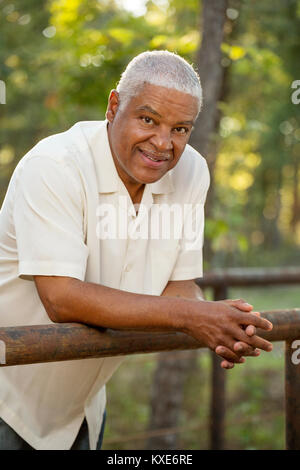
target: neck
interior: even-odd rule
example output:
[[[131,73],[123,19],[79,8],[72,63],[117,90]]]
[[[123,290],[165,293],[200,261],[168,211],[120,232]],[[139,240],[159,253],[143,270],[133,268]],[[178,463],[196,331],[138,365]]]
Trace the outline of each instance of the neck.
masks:
[[[127,189],[133,203],[134,204],[138,204],[141,202],[144,190],[145,185],[143,184],[139,185],[139,187],[130,188],[124,183]]]

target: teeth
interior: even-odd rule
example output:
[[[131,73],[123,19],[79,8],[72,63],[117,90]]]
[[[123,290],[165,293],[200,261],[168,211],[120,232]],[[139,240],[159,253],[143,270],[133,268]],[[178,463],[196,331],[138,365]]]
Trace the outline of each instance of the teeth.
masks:
[[[160,161],[160,160],[155,159],[149,156],[147,156],[149,159],[155,162]]]
[[[150,155],[145,153],[145,154],[147,157],[148,158],[153,161],[155,162],[163,160],[166,160],[164,158],[160,159],[151,157]]]

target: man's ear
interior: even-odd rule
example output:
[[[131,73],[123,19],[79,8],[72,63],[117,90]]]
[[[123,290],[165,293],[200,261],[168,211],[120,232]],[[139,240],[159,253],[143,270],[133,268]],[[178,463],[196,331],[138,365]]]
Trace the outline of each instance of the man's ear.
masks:
[[[108,105],[106,113],[106,117],[109,122],[111,122],[113,121],[118,109],[119,105],[119,95],[117,91],[116,90],[112,90],[110,93],[108,101]]]

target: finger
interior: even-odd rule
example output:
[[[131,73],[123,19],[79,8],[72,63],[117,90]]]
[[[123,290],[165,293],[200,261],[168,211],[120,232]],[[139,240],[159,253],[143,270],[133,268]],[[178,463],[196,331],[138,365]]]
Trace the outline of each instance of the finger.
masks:
[[[243,325],[249,325],[251,324],[257,327],[268,331],[272,330],[273,326],[271,322],[266,319],[256,315],[252,313],[245,313],[241,318],[240,323]]]
[[[222,368],[227,369],[232,369],[234,367],[234,363],[232,363],[228,361],[224,360],[225,361],[222,361],[220,365],[221,365]]]
[[[256,335],[255,335],[251,337],[247,336],[243,330],[241,330],[236,334],[237,339],[250,345],[254,348],[258,348],[268,352],[272,351],[273,347],[272,343]]]
[[[256,328],[252,325],[248,325],[245,329],[245,331],[248,336],[252,336],[256,334]],[[260,316],[260,312],[250,312],[253,314],[257,316]]]
[[[236,342],[233,347],[234,351],[244,356],[244,355],[249,356],[253,356],[255,357],[259,355],[260,353],[259,349],[255,348],[254,348],[248,344],[243,342]]]
[[[230,305],[243,311],[250,312],[253,308],[253,306],[245,301],[244,299],[236,299],[234,300],[227,300],[226,302],[230,304]]]
[[[241,363],[245,362],[245,359],[236,354],[231,350],[225,346],[222,346],[220,345],[215,348],[215,353],[224,359],[230,362],[237,363]]]
[[[237,341],[239,342],[234,343],[233,347],[233,351],[237,353],[237,354],[241,356],[245,354],[246,355],[248,355],[254,352],[254,348],[250,345],[247,343],[241,341]]]
[[[218,345],[214,352],[225,358],[224,351],[226,355],[226,359],[231,358],[230,360],[236,362],[240,362],[240,358],[245,355],[249,355],[253,353],[255,348],[246,342],[240,342],[230,338],[223,338],[223,344]]]
[[[245,333],[249,336],[254,336],[256,333],[256,327],[252,325],[248,325],[245,330]]]

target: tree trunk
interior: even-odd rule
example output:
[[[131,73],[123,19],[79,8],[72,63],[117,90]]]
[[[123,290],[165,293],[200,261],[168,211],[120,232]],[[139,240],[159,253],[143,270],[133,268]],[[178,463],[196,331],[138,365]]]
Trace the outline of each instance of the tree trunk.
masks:
[[[202,26],[203,32],[201,46],[198,51],[197,58],[197,66],[203,90],[203,108],[196,122],[190,143],[198,152],[204,156],[208,164],[211,180],[210,188],[208,192],[205,208],[206,217],[211,216],[214,197],[214,168],[216,160],[217,150],[216,133],[219,127],[220,117],[220,112],[217,105],[219,100],[224,98],[226,91],[226,82],[225,77],[228,69],[223,67],[221,63],[222,54],[221,49],[221,45],[223,41],[226,18],[226,11],[228,4],[228,0],[207,0],[203,2]],[[210,240],[206,240],[204,247],[204,257],[208,262],[212,257],[212,253]]]
[[[221,62],[221,46],[226,16],[227,0],[204,0],[202,12],[202,28],[203,32],[201,45],[197,57],[197,65],[203,89],[204,105],[195,126],[191,141],[191,145],[207,158],[211,170],[215,159],[215,151],[209,153],[210,138],[215,130],[218,119],[217,103],[219,99],[222,88],[224,74]],[[151,411],[149,430],[178,427],[182,406],[185,381],[191,372],[195,373],[197,357],[197,350],[186,352],[170,352],[160,354],[158,360],[152,388]],[[178,449],[178,434],[168,434],[150,438],[145,446],[149,449]]]
[[[221,64],[221,46],[223,39],[226,16],[227,0],[204,0],[203,5],[203,13],[202,17],[203,31],[201,46],[198,51],[197,58],[197,66],[203,90],[203,108],[196,122],[194,130],[191,139],[191,145],[203,155],[207,159],[209,167],[214,160],[214,156],[209,153],[209,145],[216,129],[216,125],[218,114],[217,103],[220,98],[223,82],[224,69]]]
[[[173,428],[179,425],[180,415],[182,408],[184,393],[184,387],[186,380],[190,373],[191,367],[195,372],[197,356],[197,350],[189,351],[175,351],[160,353],[152,385],[151,408],[151,413],[149,427],[149,431]],[[150,437],[147,442],[146,448],[150,450],[161,449],[178,449],[178,434],[171,431],[168,433]]]
[[[295,233],[298,224],[300,220],[300,207],[299,186],[299,176],[300,166],[297,160],[294,163],[294,168],[293,189],[293,198],[292,211],[292,215],[290,224],[292,231],[292,233]]]

